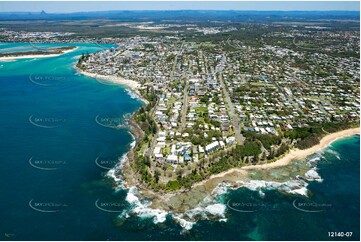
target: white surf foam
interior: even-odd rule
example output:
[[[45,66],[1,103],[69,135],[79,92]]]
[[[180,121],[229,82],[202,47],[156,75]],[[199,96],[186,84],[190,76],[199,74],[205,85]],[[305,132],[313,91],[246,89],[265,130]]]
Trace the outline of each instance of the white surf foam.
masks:
[[[322,182],[323,180],[319,174],[318,175],[317,169],[318,168],[314,167],[305,173],[305,177],[310,180],[319,181],[317,182]]]
[[[194,224],[196,223],[194,222],[188,221],[180,216],[181,215],[172,215],[172,217],[182,228],[186,230],[190,230],[192,229]]]
[[[217,196],[222,195],[226,193],[227,193],[228,189],[230,185],[231,184],[224,182],[220,183],[213,189],[213,190],[211,194],[214,196]]]
[[[214,216],[224,217],[225,215],[226,206],[223,204],[218,203],[216,204],[208,205],[205,209],[206,212]]]
[[[119,158],[119,162],[111,169],[107,172],[106,176],[113,179],[114,181],[118,186],[118,188],[123,188],[124,186],[124,182],[125,182],[121,173],[122,171],[122,169],[125,163],[128,159],[128,155],[127,157],[128,152],[126,153],[125,153]],[[129,132],[131,134],[132,138],[133,141],[130,144],[130,150],[134,149],[136,142],[135,138],[133,134]]]
[[[128,95],[129,95],[131,99],[136,99],[142,101],[143,101],[143,98],[135,92],[129,88],[126,88],[125,90]]]
[[[259,195],[262,199],[263,198],[265,197],[265,193],[261,190],[259,191]]]
[[[309,165],[313,165],[318,162],[325,158],[322,154],[323,153],[318,153],[309,158],[307,162]]]
[[[140,201],[139,197],[137,196],[138,192],[136,187],[130,188],[126,197],[126,201],[131,204],[132,208],[126,212],[118,216],[121,218],[127,218],[132,215],[137,216],[141,218],[153,218],[152,220],[154,224],[161,223],[165,222],[168,214],[172,216],[172,219],[178,223],[182,228],[186,230],[190,230],[196,222],[188,220],[184,218],[184,214],[174,214],[170,212],[164,211],[166,210],[156,209],[150,208],[151,202],[144,201]]]
[[[329,148],[325,150],[325,152],[330,154],[334,156],[339,160],[341,160],[340,154],[336,151]]]
[[[237,187],[230,187],[230,184],[226,183],[220,183],[212,192],[210,196],[205,197],[201,203],[200,202],[196,208],[183,212],[185,213],[174,213],[159,209],[155,209],[151,208],[151,202],[147,201],[141,201],[139,193],[135,187],[131,187],[128,191],[126,198],[126,200],[132,207],[125,213],[123,213],[119,216],[125,218],[134,215],[144,218],[153,218],[153,223],[162,223],[166,220],[168,213],[172,217],[174,221],[178,223],[184,230],[191,230],[198,220],[216,220],[222,222],[227,221],[226,214],[226,205],[222,202],[217,201],[220,195],[227,193],[227,189],[237,189],[240,187],[245,187],[251,190],[258,191],[260,192],[260,196],[262,196],[264,190],[277,190],[291,194],[304,196],[308,196],[308,192],[307,187],[308,183],[297,179],[284,182],[265,181],[261,180],[239,181]]]
[[[166,217],[168,213],[164,210],[160,209],[156,209],[150,208],[151,202],[146,201],[142,202],[139,198],[138,190],[134,187],[131,187],[128,192],[126,197],[126,201],[133,207],[127,212],[128,216],[129,214],[133,214],[143,218],[153,218],[153,222],[156,224],[158,223],[162,223],[166,221]]]
[[[183,213],[176,213],[159,209],[150,208],[152,202],[140,200],[140,195],[135,187],[130,188],[125,199],[132,207],[125,213],[123,213],[119,216],[126,218],[132,215],[135,215],[144,218],[152,218],[153,223],[162,223],[167,220],[167,215],[169,215],[185,230],[189,230],[193,228],[197,221],[202,220],[214,220],[222,222],[227,221],[226,214],[227,208],[224,202],[218,202],[222,199],[221,195],[226,194],[229,189],[235,190],[242,186],[254,191],[258,191],[261,197],[265,196],[264,190],[276,190],[294,195],[305,196],[307,197],[309,192],[307,188],[308,184],[305,180],[295,178],[285,182],[280,182],[260,180],[239,181],[236,187],[224,182],[217,185],[209,196],[205,197],[202,202],[200,202],[196,208],[186,211]],[[305,173],[305,179],[310,179],[319,181],[323,181],[317,172],[317,167],[313,167]],[[322,154],[310,159],[311,163],[319,161],[322,157]]]
[[[264,196],[264,190],[277,190],[288,193],[293,194],[297,194],[305,196],[307,196],[307,185],[309,184],[301,180],[292,180],[284,182],[265,181],[263,180],[249,180],[251,181],[243,182],[244,181],[238,182],[240,188],[241,187],[245,187],[251,190],[255,191],[259,191],[261,197]]]
[[[125,90],[128,95],[129,95],[131,99],[136,99],[141,101],[146,104],[149,102],[147,101],[141,96],[135,92],[131,89],[130,88],[126,88]]]
[[[14,62],[17,60],[15,59],[4,59],[0,60],[0,62]]]
[[[306,187],[302,187],[302,188],[291,190],[290,189],[289,193],[294,194],[305,196],[307,197],[308,195],[308,191]]]
[[[134,148],[136,144],[136,140],[134,140],[129,144],[131,145],[129,145],[131,150],[134,149]]]
[[[128,158],[127,153],[125,153],[119,158],[119,162],[111,169],[106,173],[106,176],[113,179],[117,186],[117,190],[118,190],[124,187],[124,180],[122,175],[121,172],[125,162],[126,162]]]

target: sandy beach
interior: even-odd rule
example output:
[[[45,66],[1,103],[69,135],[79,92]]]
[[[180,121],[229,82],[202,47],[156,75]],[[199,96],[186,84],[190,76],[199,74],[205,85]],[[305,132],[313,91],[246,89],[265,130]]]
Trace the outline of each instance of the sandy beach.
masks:
[[[244,175],[247,170],[260,169],[270,169],[278,167],[285,166],[291,163],[291,161],[298,159],[299,160],[305,159],[307,157],[322,150],[328,146],[335,141],[343,138],[358,134],[360,134],[360,127],[356,128],[353,128],[333,133],[327,135],[321,139],[319,144],[305,150],[295,149],[290,150],[287,154],[275,162],[263,164],[246,166],[241,168],[233,168],[229,170],[212,176],[208,179],[200,182],[193,185],[193,187],[205,185],[205,183],[211,182],[212,180],[216,180],[222,178],[226,179],[230,175],[234,176],[238,172],[240,179],[245,176]]]
[[[263,174],[269,174],[268,170],[289,165],[294,160],[303,160],[307,157],[325,148],[334,141],[360,133],[360,128],[353,128],[326,135],[326,136],[321,139],[319,144],[305,150],[293,149],[289,151],[286,155],[274,162],[264,164],[247,166],[240,168],[233,168],[224,172],[214,175],[203,181],[194,184],[190,190],[179,192],[175,192],[163,194],[158,194],[145,188],[141,189],[143,194],[152,199],[152,207],[156,209],[160,207],[165,210],[172,210],[180,212],[198,207],[205,197],[210,196],[216,187],[223,182],[238,187],[238,182],[247,181],[252,170],[255,172],[266,172]]]
[[[71,49],[58,54],[54,54],[30,55],[12,56],[0,57],[0,61],[7,61],[21,59],[26,59],[39,58],[43,58],[56,57],[73,51],[77,49],[78,47]],[[14,54],[16,54],[15,52]]]
[[[113,76],[102,75],[88,72],[81,70],[78,67],[77,69],[80,74],[81,74],[97,79],[98,79],[100,83],[102,79],[103,80],[116,84],[124,85],[134,90],[137,90],[141,85],[141,84],[133,80],[127,79],[121,77]]]

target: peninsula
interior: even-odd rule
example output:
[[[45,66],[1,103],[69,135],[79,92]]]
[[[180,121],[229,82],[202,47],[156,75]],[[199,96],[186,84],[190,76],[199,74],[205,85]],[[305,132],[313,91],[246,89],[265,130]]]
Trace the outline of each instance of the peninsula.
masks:
[[[50,48],[40,48],[36,50],[32,51],[21,52],[7,53],[0,53],[0,61],[3,60],[25,59],[32,58],[56,57],[57,56],[70,52],[76,49],[78,47],[72,46],[66,46],[68,47]]]
[[[118,47],[91,54],[82,55],[77,64],[77,68],[94,77],[98,75],[113,80],[119,79],[142,95],[149,103],[145,106],[140,108],[133,116],[130,122],[132,132],[136,138],[137,144],[128,154],[128,161],[120,168],[125,183],[163,195],[177,194],[191,190],[197,184],[232,171],[271,167],[289,163],[292,159],[303,159],[325,147],[325,141],[354,134],[359,133],[359,68],[354,67],[360,65],[357,58],[321,53],[311,53],[295,44],[290,49],[274,45],[264,45],[260,46],[248,45],[238,40],[224,39],[220,41],[198,41],[171,38],[134,37],[117,42]],[[295,40],[298,34],[294,34]]]

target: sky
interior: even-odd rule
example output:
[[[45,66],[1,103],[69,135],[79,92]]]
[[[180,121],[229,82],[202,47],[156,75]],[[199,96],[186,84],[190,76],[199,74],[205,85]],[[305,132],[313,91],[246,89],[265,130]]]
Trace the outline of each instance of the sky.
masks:
[[[0,12],[39,12],[43,10],[48,13],[60,13],[79,12],[96,11],[119,10],[202,10],[262,10],[282,10],[286,11],[295,10],[305,11],[312,10],[320,10],[324,11],[329,10],[339,10],[360,11],[360,3],[357,1],[277,1],[279,2],[271,1],[236,1],[228,2],[214,1],[206,2],[202,1],[198,2],[192,1],[185,1],[181,2],[177,1],[162,1],[158,2],[152,1],[145,1],[131,2],[127,1],[117,2],[100,2],[96,1],[90,2],[85,1],[73,2],[62,2],[48,1],[42,2],[38,1],[32,2],[31,1],[25,2],[20,1],[16,2],[0,1]]]

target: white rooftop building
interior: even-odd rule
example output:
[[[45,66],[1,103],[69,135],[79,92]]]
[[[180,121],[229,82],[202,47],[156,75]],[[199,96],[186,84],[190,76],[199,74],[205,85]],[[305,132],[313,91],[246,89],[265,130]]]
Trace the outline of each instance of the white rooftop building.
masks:
[[[176,155],[168,155],[166,159],[167,162],[175,164],[178,163],[178,156]]]
[[[217,141],[215,141],[205,147],[206,154],[207,153],[209,153],[215,150],[219,147],[219,142]]]

